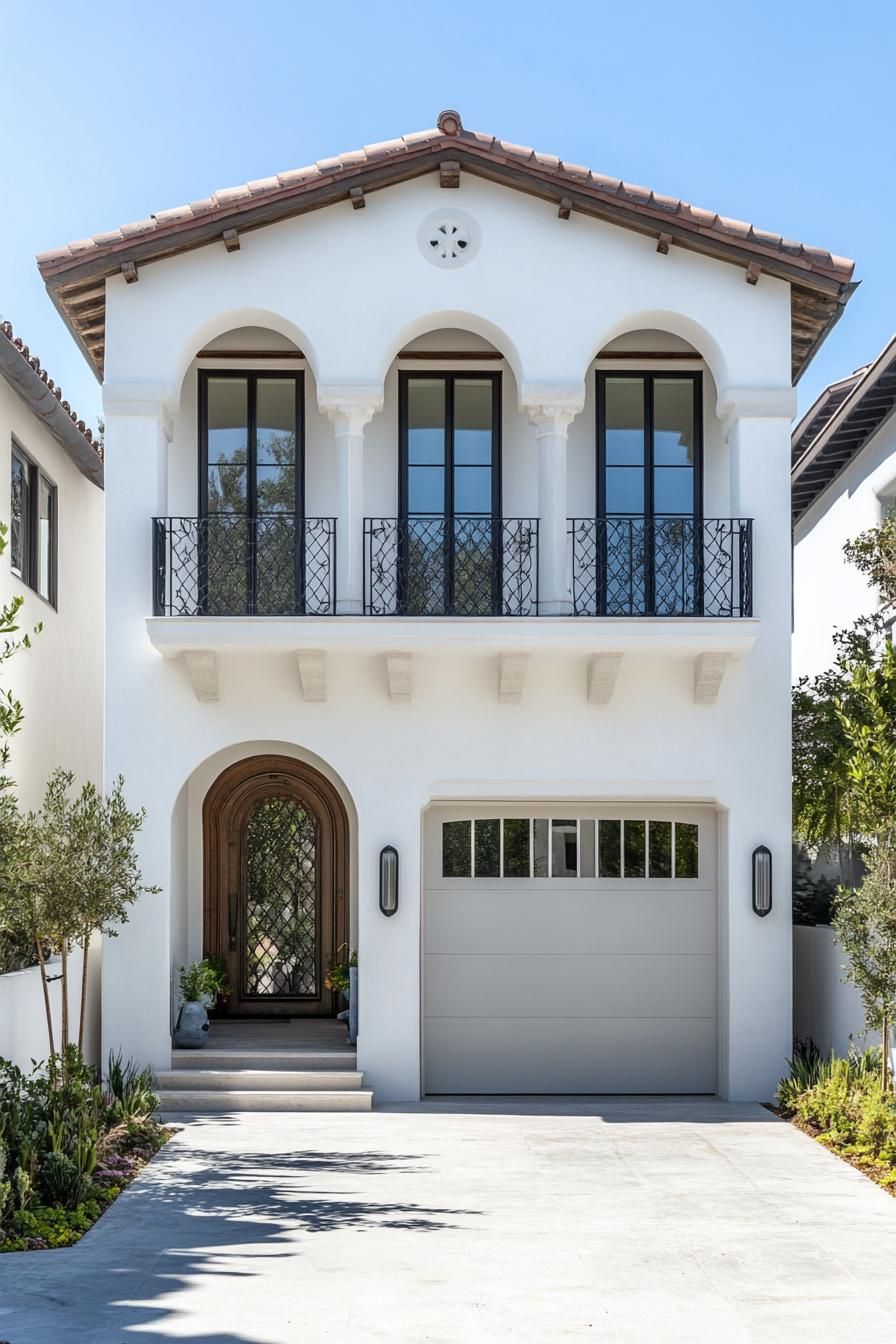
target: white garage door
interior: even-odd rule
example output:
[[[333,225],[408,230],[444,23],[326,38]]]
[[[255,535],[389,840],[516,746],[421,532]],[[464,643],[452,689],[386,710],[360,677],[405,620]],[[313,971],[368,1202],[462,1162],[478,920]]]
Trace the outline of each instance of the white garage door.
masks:
[[[519,804],[435,808],[427,815],[424,929],[424,1017],[425,1091],[430,1094],[587,1093],[714,1093],[717,1089],[718,1022],[716,817],[710,809],[639,805],[622,807],[564,804],[562,808]]]

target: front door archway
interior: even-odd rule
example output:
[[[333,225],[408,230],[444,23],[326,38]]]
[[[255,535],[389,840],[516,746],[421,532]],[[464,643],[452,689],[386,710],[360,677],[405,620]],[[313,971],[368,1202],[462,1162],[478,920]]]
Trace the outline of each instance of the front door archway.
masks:
[[[204,953],[226,963],[230,984],[228,1010],[232,1015],[331,1016],[342,1006],[324,985],[328,961],[347,940],[346,881],[348,858],[348,825],[345,809],[333,785],[312,766],[285,756],[258,755],[237,762],[222,773],[209,790],[203,808],[204,878]]]

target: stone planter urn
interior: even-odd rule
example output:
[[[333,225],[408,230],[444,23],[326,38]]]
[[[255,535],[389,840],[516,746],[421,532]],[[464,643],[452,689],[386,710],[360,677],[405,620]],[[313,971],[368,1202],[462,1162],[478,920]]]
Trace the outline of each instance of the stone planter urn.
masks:
[[[177,1048],[191,1049],[204,1047],[208,1039],[209,1025],[206,1004],[202,1001],[184,1001],[180,1007],[174,1033],[174,1043]]]

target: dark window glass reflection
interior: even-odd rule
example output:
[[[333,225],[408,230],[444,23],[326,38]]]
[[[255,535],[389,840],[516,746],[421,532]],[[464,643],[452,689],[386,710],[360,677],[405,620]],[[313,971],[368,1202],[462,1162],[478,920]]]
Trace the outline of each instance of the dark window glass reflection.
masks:
[[[451,878],[469,878],[471,874],[471,823],[468,819],[443,823],[442,830],[443,859],[442,866],[443,876]]]

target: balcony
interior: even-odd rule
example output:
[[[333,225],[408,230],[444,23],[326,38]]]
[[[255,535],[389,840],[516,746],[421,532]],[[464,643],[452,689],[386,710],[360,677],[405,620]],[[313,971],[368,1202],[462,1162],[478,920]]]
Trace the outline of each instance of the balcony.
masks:
[[[615,518],[569,520],[573,614],[577,616],[679,618],[734,618],[752,616],[752,519],[712,519],[700,521],[684,517],[659,519]]]
[[[260,516],[221,514],[206,518],[156,518],[153,531],[154,615],[147,619],[148,638],[164,659],[183,659],[198,701],[219,699],[219,658],[290,655],[296,662],[303,698],[326,700],[328,656],[381,660],[390,699],[399,703],[411,700],[415,657],[493,659],[498,700],[519,702],[530,657],[578,658],[587,670],[580,683],[592,704],[609,704],[621,665],[647,658],[691,662],[695,703],[712,704],[728,664],[749,654],[759,633],[752,615],[750,519],[689,520],[569,519],[567,567],[559,564],[568,612],[539,611],[538,520],[471,517],[366,518],[354,556],[342,545],[338,582],[359,595],[352,610],[337,616],[336,527],[333,518],[301,518],[283,513]]]
[[[366,518],[364,528],[364,613],[371,616],[464,617],[535,616],[538,610],[538,521],[524,518],[500,519],[474,515],[453,517],[416,515],[406,518]]]
[[[331,518],[302,518],[284,512],[253,517],[236,514],[218,514],[203,518],[157,518],[153,520],[153,615],[185,617],[290,616],[328,616],[335,612],[335,520]]]

